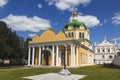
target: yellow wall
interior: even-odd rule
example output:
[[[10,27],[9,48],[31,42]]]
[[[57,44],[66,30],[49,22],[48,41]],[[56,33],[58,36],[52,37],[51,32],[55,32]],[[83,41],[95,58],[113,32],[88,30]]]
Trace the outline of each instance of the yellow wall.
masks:
[[[73,29],[69,29],[71,30],[66,30],[65,32],[68,37],[68,33],[73,32],[74,34],[74,39],[76,39],[76,31],[78,31],[78,36],[80,32],[84,33],[84,37],[86,40],[87,36],[87,30],[83,29],[79,29],[75,30]],[[79,36],[78,37],[79,39]]]
[[[38,65],[38,55],[39,57],[38,53],[39,49],[37,46],[35,49],[35,65]]]
[[[32,41],[29,41],[29,44],[38,43],[51,42],[57,41],[61,41],[72,40],[74,38],[67,38],[65,34],[61,31],[57,34],[52,30],[51,29],[47,29],[47,30],[43,32],[41,36],[36,35],[36,37],[35,35]]]

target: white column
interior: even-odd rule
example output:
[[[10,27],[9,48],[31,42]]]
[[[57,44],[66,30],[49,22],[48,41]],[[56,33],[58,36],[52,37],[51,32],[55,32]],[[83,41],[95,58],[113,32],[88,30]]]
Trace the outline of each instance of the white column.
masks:
[[[88,52],[88,64],[90,64],[89,52],[89,49]]]
[[[77,29],[76,31],[76,39],[80,38],[79,37],[79,33]]]
[[[54,44],[52,47],[52,66],[54,66]]]
[[[76,64],[78,67],[78,45],[76,48]]]
[[[66,58],[65,62],[66,60],[65,64],[67,65],[67,45],[65,45],[65,60]]]
[[[46,47],[42,46],[43,49],[41,50],[45,50],[45,48]]]
[[[30,65],[30,56],[31,50],[29,46],[28,58],[28,65]]]
[[[41,52],[41,66],[43,63],[43,54]],[[45,50],[45,46],[42,46],[42,51],[44,51]]]
[[[75,46],[71,45],[71,66],[75,66],[74,63],[75,59],[74,61],[74,47]]]
[[[39,58],[38,65],[41,65],[41,47],[39,47]]]
[[[58,45],[56,45],[56,66],[58,66]]]
[[[33,46],[32,55],[32,65],[34,65],[34,58],[35,52],[35,48]]]

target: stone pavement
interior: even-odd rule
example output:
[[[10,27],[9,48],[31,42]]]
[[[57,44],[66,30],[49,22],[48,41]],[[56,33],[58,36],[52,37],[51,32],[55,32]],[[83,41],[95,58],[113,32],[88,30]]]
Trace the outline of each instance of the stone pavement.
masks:
[[[78,80],[86,76],[87,75],[74,75],[76,74],[68,75],[60,75],[57,73],[47,73],[49,74],[45,74],[37,75],[33,76],[23,77],[24,78],[35,80]]]

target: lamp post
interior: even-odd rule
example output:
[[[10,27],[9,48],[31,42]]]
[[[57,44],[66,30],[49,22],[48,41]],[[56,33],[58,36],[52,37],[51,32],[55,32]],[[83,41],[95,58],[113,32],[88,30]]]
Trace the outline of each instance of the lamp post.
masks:
[[[66,47],[64,47],[64,69],[66,69],[66,54],[65,56],[66,52],[65,54],[66,50]]]
[[[67,69],[66,68],[66,57],[65,59],[66,55],[65,57],[66,51],[66,47],[64,47],[64,52],[63,50],[64,57],[63,62],[64,60],[64,65],[63,69],[57,74],[64,75],[71,75],[71,72]]]

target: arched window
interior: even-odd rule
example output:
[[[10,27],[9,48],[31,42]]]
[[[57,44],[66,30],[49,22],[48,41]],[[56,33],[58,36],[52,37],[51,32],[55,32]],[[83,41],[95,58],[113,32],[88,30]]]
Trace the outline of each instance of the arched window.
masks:
[[[105,48],[102,48],[102,52],[104,53],[105,52]]]
[[[102,58],[105,59],[105,57],[106,56],[102,55]]]
[[[100,52],[100,48],[97,48],[97,52],[99,53]]]
[[[106,50],[109,54],[110,52],[110,48],[108,47],[107,46]]]
[[[110,55],[109,58],[110,59],[114,58]]]

